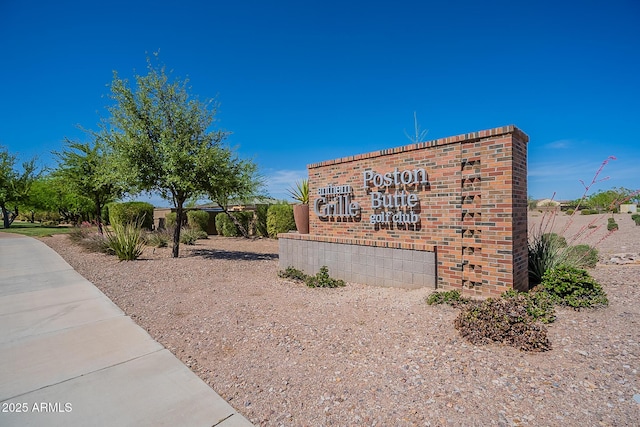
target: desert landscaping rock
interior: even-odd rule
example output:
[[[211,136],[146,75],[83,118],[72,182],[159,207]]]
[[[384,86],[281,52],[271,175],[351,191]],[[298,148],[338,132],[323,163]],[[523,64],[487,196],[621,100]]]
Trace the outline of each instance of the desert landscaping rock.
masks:
[[[542,353],[527,353],[502,345],[475,346],[462,339],[452,325],[459,311],[447,306],[429,306],[424,301],[433,289],[402,290],[349,283],[342,289],[314,289],[278,277],[277,241],[266,239],[250,240],[212,236],[192,247],[181,246],[181,258],[170,259],[170,249],[146,249],[141,261],[119,263],[114,257],[82,251],[62,235],[42,239],[94,284],[256,426],[415,426],[478,425],[499,426],[578,425],[635,426],[640,415],[637,397],[640,392],[640,265],[601,264],[590,272],[606,290],[611,305],[605,309],[576,311],[559,307],[556,322],[548,327],[553,350]],[[601,262],[619,253],[640,253],[640,229],[627,217],[616,218],[621,229],[605,238],[592,234],[589,238],[601,248]],[[560,215],[554,227],[563,227]]]
[[[612,264],[624,265],[629,264],[640,264],[640,253],[622,253],[620,254],[615,254],[611,256],[607,263]]]

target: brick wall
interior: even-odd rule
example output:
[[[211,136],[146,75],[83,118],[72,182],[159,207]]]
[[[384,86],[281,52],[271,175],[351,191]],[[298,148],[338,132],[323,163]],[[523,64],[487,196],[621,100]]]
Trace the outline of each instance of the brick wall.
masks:
[[[285,234],[280,238],[302,239],[368,246],[435,252],[437,287],[445,289],[464,289],[465,294],[486,296],[497,295],[508,289],[526,289],[528,285],[527,260],[527,135],[513,125],[482,131],[309,165],[310,215],[310,232],[309,237]],[[338,186],[350,186],[350,202],[358,204],[360,215],[354,217],[336,215],[320,218],[312,211],[319,189]],[[386,222],[371,224],[371,214],[384,214],[391,211],[385,219],[397,212],[403,212],[419,220],[412,223]],[[404,196],[405,205],[398,209],[388,208],[373,209],[374,198],[393,196],[397,193]],[[428,183],[415,179],[412,183],[409,171],[423,170],[428,174]],[[384,173],[390,173],[393,181],[389,186],[382,184]],[[409,206],[406,202],[409,193],[414,195],[414,206]],[[364,176],[372,177],[374,173],[381,175],[375,180],[369,179],[366,186]],[[418,171],[415,177],[423,178]]]

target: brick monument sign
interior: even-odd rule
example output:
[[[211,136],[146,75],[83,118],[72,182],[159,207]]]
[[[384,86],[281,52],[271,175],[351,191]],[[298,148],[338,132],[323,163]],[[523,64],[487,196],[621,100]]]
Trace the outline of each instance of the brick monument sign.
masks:
[[[527,290],[528,286],[527,249],[527,136],[513,125],[308,165],[310,202],[310,234],[286,233],[279,235],[280,268],[292,266],[309,274],[314,274],[325,264],[332,277],[354,282],[384,286],[462,289],[466,295],[495,296],[509,289]]]

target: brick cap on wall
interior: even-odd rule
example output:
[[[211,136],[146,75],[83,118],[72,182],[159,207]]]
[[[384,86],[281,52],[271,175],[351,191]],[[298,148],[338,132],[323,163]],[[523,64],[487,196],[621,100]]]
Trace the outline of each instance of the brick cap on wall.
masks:
[[[495,137],[508,134],[513,134],[520,140],[526,143],[529,141],[529,137],[514,125],[508,125],[491,129],[468,133],[450,137],[429,141],[421,142],[404,146],[388,149],[352,156],[310,164],[306,167],[309,169],[370,158],[422,149],[428,147],[433,147],[462,142],[465,141],[469,142],[489,137]]]
[[[404,249],[422,251],[435,252],[435,246],[433,245],[419,243],[397,242],[392,242],[384,240],[359,239],[336,237],[332,237],[320,235],[300,234],[294,232],[278,234],[278,239],[286,239],[299,240],[314,241],[330,243],[349,244],[363,246],[383,247],[397,249]]]

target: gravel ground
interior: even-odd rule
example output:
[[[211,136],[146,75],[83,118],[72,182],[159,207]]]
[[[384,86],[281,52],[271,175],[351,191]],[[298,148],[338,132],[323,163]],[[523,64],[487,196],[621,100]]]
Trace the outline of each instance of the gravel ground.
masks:
[[[391,426],[528,425],[637,426],[640,418],[640,283],[640,265],[600,265],[590,272],[604,286],[610,301],[609,308],[585,311],[557,309],[558,320],[548,328],[553,350],[543,353],[526,353],[500,345],[476,347],[463,340],[452,325],[458,311],[447,306],[428,306],[424,301],[431,289],[408,290],[373,287],[350,283],[339,289],[313,289],[278,277],[277,242],[269,239],[253,240],[212,237],[191,247],[181,246],[181,258],[171,259],[169,249],[146,250],[141,261],[120,263],[112,257],[83,251],[62,235],[42,239],[65,259],[254,424],[262,426]],[[616,216],[621,229],[604,240],[594,234],[588,238],[599,242],[603,261],[612,253],[640,251],[640,231],[627,216]],[[571,225],[579,229],[592,219],[576,217]],[[605,228],[596,230],[606,236],[606,217],[599,217]],[[559,215],[553,228],[562,227],[563,217]],[[541,216],[531,218],[532,228]]]

